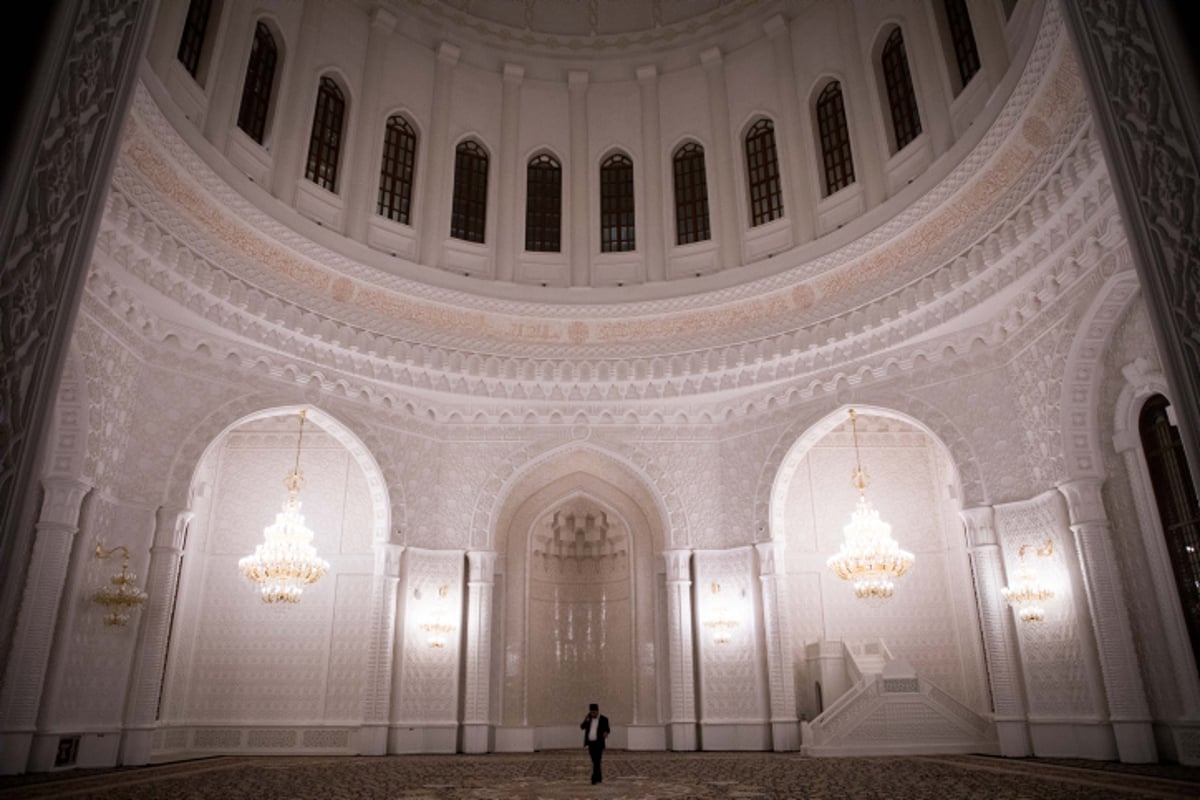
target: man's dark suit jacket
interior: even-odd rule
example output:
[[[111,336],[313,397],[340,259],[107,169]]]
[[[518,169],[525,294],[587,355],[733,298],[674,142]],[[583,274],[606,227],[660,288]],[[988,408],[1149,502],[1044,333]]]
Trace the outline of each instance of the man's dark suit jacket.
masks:
[[[600,748],[604,749],[606,736],[610,731],[609,721],[607,717],[603,715],[599,715],[597,729],[597,742]],[[587,746],[590,744],[588,740],[588,734],[592,720],[590,716],[585,718],[580,727],[584,732],[584,745]]]

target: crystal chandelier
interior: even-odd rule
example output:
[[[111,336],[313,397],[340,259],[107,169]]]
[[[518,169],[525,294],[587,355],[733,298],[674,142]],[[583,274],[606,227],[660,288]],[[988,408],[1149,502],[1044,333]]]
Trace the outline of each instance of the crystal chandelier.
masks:
[[[326,574],[329,568],[328,562],[318,556],[312,544],[313,533],[305,524],[300,511],[299,492],[305,482],[299,466],[300,453],[306,410],[300,413],[300,428],[297,442],[295,466],[283,481],[289,495],[274,523],[264,529],[264,542],[257,546],[254,553],[239,560],[239,568],[246,577],[259,584],[261,599],[267,603],[284,602],[297,603],[305,585],[313,583]]]
[[[107,559],[119,551],[124,556],[120,572],[110,578],[110,583],[96,591],[92,597],[93,601],[109,610],[102,621],[109,626],[124,626],[128,623],[130,610],[143,604],[149,596],[136,585],[136,575],[128,570],[130,555],[128,549],[123,546],[117,546],[105,551],[98,542],[95,549],[95,555],[101,559]]]
[[[914,554],[901,549],[891,535],[891,526],[881,520],[878,512],[865,497],[865,490],[869,483],[869,476],[862,466],[857,437],[856,412],[850,409],[856,460],[856,466],[852,472],[852,483],[859,492],[858,500],[849,524],[843,527],[844,537],[839,552],[828,559],[827,565],[840,579],[853,581],[856,597],[866,599],[886,599],[893,595],[894,588],[893,579],[904,575],[914,563]]]
[[[707,620],[704,624],[713,631],[713,639],[716,644],[725,644],[729,642],[738,623],[733,617],[725,603],[714,600],[715,609],[711,619]],[[720,583],[713,582],[710,587],[714,598],[718,597],[721,590]]]
[[[426,622],[422,623],[420,627],[426,632],[427,644],[430,648],[444,648],[449,634],[454,631],[455,627],[446,621],[445,599],[448,594],[448,586],[443,584],[438,589],[438,600],[432,613]]]
[[[1042,583],[1036,572],[1025,560],[1026,551],[1034,546],[1029,544],[1025,544],[1020,547],[1018,552],[1020,563],[1017,573],[1017,580],[1015,586],[1002,588],[1002,595],[1005,601],[1016,610],[1021,622],[1044,621],[1045,611],[1041,604],[1054,596],[1053,589]],[[1040,557],[1050,557],[1053,553],[1053,542],[1048,538],[1041,547],[1035,548],[1036,555]]]

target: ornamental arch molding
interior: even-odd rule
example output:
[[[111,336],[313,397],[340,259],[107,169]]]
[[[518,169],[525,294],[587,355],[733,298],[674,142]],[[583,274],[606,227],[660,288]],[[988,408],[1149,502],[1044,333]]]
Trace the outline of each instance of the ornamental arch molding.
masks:
[[[49,444],[41,470],[44,476],[60,476],[89,479],[85,474],[87,449],[89,397],[83,358],[73,341],[68,349],[56,398]]]
[[[494,550],[501,544],[496,539],[503,515],[518,507],[531,495],[548,483],[551,479],[542,480],[542,473],[550,474],[552,465],[569,464],[572,472],[589,472],[605,480],[605,475],[622,474],[628,477],[636,490],[644,495],[645,515],[650,524],[655,551],[686,546],[690,538],[682,505],[672,481],[651,458],[636,448],[605,441],[576,440],[565,443],[537,443],[517,451],[495,469],[493,477],[479,490],[469,543],[472,549]]]
[[[176,452],[167,482],[164,501],[167,505],[180,508],[191,508],[192,481],[196,470],[208,454],[229,431],[243,424],[264,418],[297,413],[307,408],[309,420],[344,446],[364,473],[372,506],[372,542],[381,543],[393,542],[392,531],[399,531],[404,517],[404,502],[397,470],[394,464],[386,462],[386,468],[381,466],[376,454],[388,453],[389,449],[350,414],[335,415],[314,403],[295,403],[295,396],[284,399],[277,396],[250,395],[233,401],[216,409],[184,436]]]
[[[866,415],[892,418],[913,426],[931,436],[948,454],[957,474],[961,493],[961,504],[963,508],[987,504],[987,494],[976,457],[967,440],[956,424],[940,411],[915,399],[907,398],[880,398],[873,402],[854,403],[843,402],[833,406],[817,407],[787,427],[777,440],[760,475],[755,500],[755,542],[773,540],[781,536],[783,529],[783,510],[787,488],[802,459],[817,441],[844,422],[850,407]]]
[[[1133,269],[1124,269],[1108,278],[1082,317],[1067,356],[1063,381],[1061,421],[1066,474],[1063,481],[1104,477],[1104,459],[1100,441],[1099,401],[1104,374],[1104,358],[1107,347],[1131,303],[1139,291],[1138,279]]]

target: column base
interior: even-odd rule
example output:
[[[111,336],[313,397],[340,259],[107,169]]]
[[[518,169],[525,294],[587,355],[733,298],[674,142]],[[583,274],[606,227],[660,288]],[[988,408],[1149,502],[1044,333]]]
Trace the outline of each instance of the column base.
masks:
[[[787,752],[799,750],[801,745],[800,721],[793,721],[771,722],[772,740],[772,749],[776,752]]]
[[[486,753],[492,750],[492,727],[485,723],[464,723],[462,727],[462,752],[470,754]]]
[[[119,764],[126,766],[148,764],[152,750],[153,731],[152,727],[143,729],[128,729],[123,732],[119,750]]]
[[[1158,754],[1152,725],[1148,722],[1117,722],[1113,721],[1112,726],[1120,761],[1124,763],[1154,763],[1158,761]]]
[[[362,755],[383,755],[387,754],[388,736],[388,727],[384,725],[362,726],[359,733],[359,750]]]
[[[18,733],[6,733],[0,734],[0,774],[9,775],[25,773],[28,764],[33,738],[33,732],[20,732]]]
[[[1007,757],[1027,757],[1033,754],[1033,750],[1027,723],[1023,720],[1013,720],[995,722],[1000,749],[1000,755]]]
[[[698,749],[698,739],[696,723],[669,723],[669,746],[672,751],[694,751]]]

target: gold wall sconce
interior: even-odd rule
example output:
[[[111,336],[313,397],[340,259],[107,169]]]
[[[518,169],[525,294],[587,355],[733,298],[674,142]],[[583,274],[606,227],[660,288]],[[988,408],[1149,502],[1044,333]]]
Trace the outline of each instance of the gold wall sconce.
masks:
[[[109,584],[97,590],[92,596],[92,601],[109,610],[103,619],[105,626],[127,626],[129,619],[129,612],[134,608],[140,607],[148,598],[148,594],[136,585],[136,574],[129,571],[128,567],[130,556],[129,550],[124,546],[117,546],[107,550],[98,542],[94,551],[97,558],[106,560],[119,552],[122,556],[122,564],[120,572],[111,577]]]
[[[1032,622],[1043,621],[1045,617],[1044,601],[1054,598],[1054,592],[1049,586],[1043,583],[1036,570],[1025,559],[1027,552],[1031,550],[1039,557],[1049,557],[1053,555],[1053,541],[1048,537],[1040,547],[1034,544],[1024,544],[1017,550],[1020,561],[1015,584],[1011,587],[1003,587],[1002,592],[1003,599],[1015,609],[1020,620],[1024,622]]]
[[[438,587],[438,598],[435,602],[435,606],[428,616],[426,621],[419,625],[426,634],[427,647],[440,649],[445,647],[449,637],[456,629],[454,625],[447,621],[446,605],[449,587],[444,584]]]
[[[714,643],[720,645],[728,643],[731,639],[732,635],[738,624],[725,601],[717,600],[721,591],[721,585],[715,581],[711,583],[711,592],[714,598],[713,602],[714,606],[712,616],[703,624],[711,629]]]

